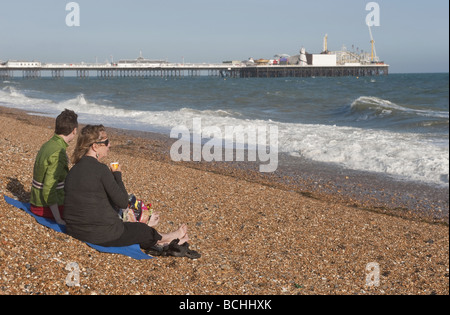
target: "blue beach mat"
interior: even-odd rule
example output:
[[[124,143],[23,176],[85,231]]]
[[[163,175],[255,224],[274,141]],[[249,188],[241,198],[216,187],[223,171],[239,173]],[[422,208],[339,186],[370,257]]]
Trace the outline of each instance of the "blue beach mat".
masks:
[[[134,245],[126,247],[104,247],[86,243],[87,245],[96,250],[103,253],[118,254],[130,257],[136,260],[148,260],[153,258],[142,252],[139,245]],[[4,198],[7,203],[15,207],[24,211],[30,215],[35,218],[38,223],[51,229],[57,232],[66,234],[66,227],[62,225],[58,225],[55,221],[45,218],[40,217],[33,214],[30,210],[30,204],[24,203],[10,198],[5,195]]]

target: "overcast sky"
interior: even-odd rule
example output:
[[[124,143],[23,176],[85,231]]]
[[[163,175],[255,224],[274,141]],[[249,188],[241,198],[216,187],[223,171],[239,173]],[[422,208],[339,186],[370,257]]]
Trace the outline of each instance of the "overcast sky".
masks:
[[[370,51],[370,37],[365,17],[371,12],[366,10],[366,5],[372,1],[352,0],[316,0],[312,1],[294,0],[277,1],[257,0],[167,0],[161,1],[145,0],[76,0],[80,8],[80,26],[70,27],[66,25],[66,16],[72,12],[66,10],[67,0],[0,0],[0,60],[18,59],[23,60],[38,60],[44,62],[103,62],[113,60],[136,58],[141,50],[148,59],[166,59],[173,62],[200,62],[221,62],[225,60],[244,60],[250,58],[271,58],[276,54],[297,54],[302,46],[310,53],[321,53],[324,35],[328,34],[328,50],[340,50],[344,44],[348,49],[357,48]],[[449,0],[380,0],[380,25],[373,28],[377,52],[380,58],[391,65],[391,72],[403,73],[416,72],[449,72]]]

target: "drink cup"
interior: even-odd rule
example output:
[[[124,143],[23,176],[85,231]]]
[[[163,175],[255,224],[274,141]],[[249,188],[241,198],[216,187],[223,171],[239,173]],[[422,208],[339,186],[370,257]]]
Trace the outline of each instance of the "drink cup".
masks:
[[[110,164],[111,168],[113,171],[117,171],[119,167],[119,163],[117,162],[112,163]]]

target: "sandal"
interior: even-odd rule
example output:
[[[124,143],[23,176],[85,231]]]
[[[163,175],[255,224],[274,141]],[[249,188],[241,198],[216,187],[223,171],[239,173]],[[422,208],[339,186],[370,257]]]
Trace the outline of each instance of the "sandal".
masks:
[[[155,245],[156,246],[152,246],[150,249],[146,250],[145,251],[146,254],[154,257],[158,257],[160,256],[162,257],[169,256],[168,253],[168,246]]]
[[[186,248],[185,257],[192,259],[197,259],[201,258],[201,254],[196,251],[189,249],[189,244],[187,242],[180,246]]]
[[[157,245],[154,246],[150,249],[145,251],[148,254],[157,257],[157,256],[164,257],[170,256],[177,257],[186,257],[192,259],[198,259],[202,256],[198,252],[189,249],[189,243],[182,244],[184,245],[179,245],[179,240],[177,239],[172,241],[169,245],[165,246]]]
[[[186,252],[186,248],[182,246],[178,245],[179,241],[180,240],[176,239],[169,244],[169,247],[168,252],[170,256],[177,257],[185,257]]]

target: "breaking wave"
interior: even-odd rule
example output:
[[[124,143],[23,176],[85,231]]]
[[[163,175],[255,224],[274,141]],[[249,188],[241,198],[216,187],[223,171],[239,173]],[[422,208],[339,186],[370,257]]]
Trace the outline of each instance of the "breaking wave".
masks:
[[[379,117],[392,115],[399,114],[408,114],[421,116],[425,117],[436,118],[449,119],[449,112],[429,110],[423,109],[416,109],[410,108],[396,104],[390,101],[375,97],[361,96],[351,104],[351,110],[357,113],[360,113],[361,117],[367,116],[371,114]]]
[[[101,123],[108,126],[134,130],[161,132],[168,134],[172,128],[182,125],[191,127],[194,118],[201,118],[204,126],[217,126],[224,130],[226,126],[271,125],[277,125],[279,132],[279,150],[295,156],[301,156],[316,161],[339,164],[350,169],[376,172],[411,180],[418,180],[448,186],[449,178],[449,151],[448,144],[436,143],[422,134],[406,133],[398,133],[390,131],[328,125],[276,122],[269,120],[244,119],[236,112],[229,110],[202,110],[187,108],[174,110],[148,111],[113,107],[110,102],[90,101],[83,93],[64,100],[55,100],[31,97],[11,86],[0,88],[0,105],[22,109],[54,117],[66,108],[75,110],[79,115],[80,123]],[[429,110],[412,109],[375,97],[360,97],[351,104],[352,110],[361,114],[366,111],[376,112],[380,115],[390,115],[397,112],[448,119],[448,113]]]

